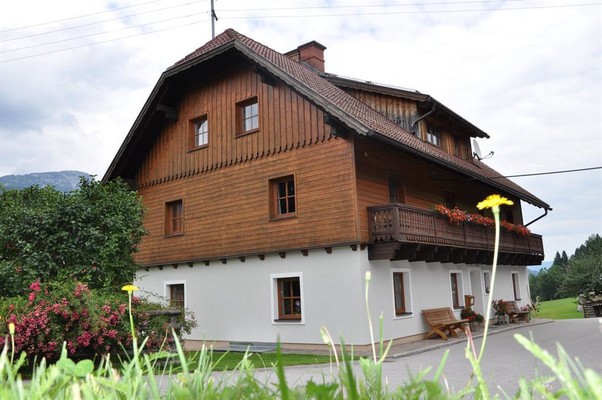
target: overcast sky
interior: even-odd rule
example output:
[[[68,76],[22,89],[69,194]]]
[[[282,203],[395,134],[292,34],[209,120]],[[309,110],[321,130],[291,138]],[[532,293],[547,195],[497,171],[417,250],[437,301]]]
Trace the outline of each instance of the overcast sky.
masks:
[[[482,153],[496,152],[487,163],[506,176],[602,167],[602,2],[593,0],[514,0],[500,1],[374,0],[320,1],[274,0],[252,1],[215,0],[216,35],[230,27],[281,53],[314,39],[326,46],[326,72],[416,90],[430,95],[492,136],[479,142]],[[211,39],[210,1],[176,0],[85,0],[56,0],[52,2],[25,0],[3,4],[0,22],[0,175],[76,169],[102,177],[162,72],[169,66]],[[557,250],[570,254],[593,233],[602,233],[602,169],[512,178],[516,182],[554,207],[549,215],[530,226],[533,232],[543,234],[547,260],[552,260]],[[541,209],[523,203],[526,222],[544,214]]]

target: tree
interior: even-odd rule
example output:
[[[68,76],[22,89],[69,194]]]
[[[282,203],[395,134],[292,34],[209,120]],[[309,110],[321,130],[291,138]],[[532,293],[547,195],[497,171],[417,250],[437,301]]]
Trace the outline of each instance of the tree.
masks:
[[[564,277],[561,285],[560,292],[563,296],[570,297],[574,297],[582,294],[587,296],[591,294],[596,295],[602,294],[602,238],[597,234],[589,237],[584,244],[580,246],[573,256],[569,259],[567,271]]]
[[[68,193],[62,193],[50,187],[41,188],[36,186],[20,190],[9,190],[0,192],[0,297],[14,296],[23,293],[33,281],[50,282],[76,279],[87,283],[91,288],[116,287],[133,280],[137,266],[133,255],[145,232],[142,224],[143,208],[138,195],[121,182],[117,181],[104,184],[94,180],[82,179],[78,190]]]

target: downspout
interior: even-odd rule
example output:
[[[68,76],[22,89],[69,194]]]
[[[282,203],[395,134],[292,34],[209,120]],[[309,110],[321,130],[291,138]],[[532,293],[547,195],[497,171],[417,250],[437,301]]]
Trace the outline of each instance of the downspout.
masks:
[[[434,100],[431,110],[429,111],[425,114],[414,121],[411,126],[412,126],[412,133],[415,134],[415,128],[419,121],[423,120],[424,119],[430,115],[435,111],[437,104],[436,100],[435,102]]]
[[[548,209],[544,208],[544,214],[540,216],[526,224],[523,226],[527,227],[533,223],[544,217],[548,214]]]

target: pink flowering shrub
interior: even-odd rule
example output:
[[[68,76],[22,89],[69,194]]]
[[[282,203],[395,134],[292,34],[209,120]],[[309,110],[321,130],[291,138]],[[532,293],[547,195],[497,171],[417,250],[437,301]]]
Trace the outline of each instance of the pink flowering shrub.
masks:
[[[45,357],[49,360],[58,359],[64,341],[71,356],[93,357],[98,354],[119,353],[128,348],[132,340],[127,305],[128,299],[126,294],[90,289],[86,284],[79,282],[43,284],[37,281],[29,286],[29,294],[24,298],[0,299],[0,349],[4,346],[8,331],[8,324],[15,323],[15,353],[25,352],[31,357]],[[149,337],[145,348],[151,351],[160,349],[169,330],[169,321],[164,317],[149,317],[148,311],[164,308],[159,305],[134,297],[132,303],[134,322],[139,338]],[[195,321],[188,320],[183,322],[182,331],[188,334]]]

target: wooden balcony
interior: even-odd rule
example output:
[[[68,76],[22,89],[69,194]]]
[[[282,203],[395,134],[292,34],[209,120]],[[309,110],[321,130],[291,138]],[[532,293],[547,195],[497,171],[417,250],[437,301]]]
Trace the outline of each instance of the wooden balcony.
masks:
[[[368,208],[370,238],[369,255],[370,260],[397,260],[406,259],[412,261],[434,261],[473,264],[491,264],[493,257],[495,229],[470,223],[453,224],[445,217],[435,212],[397,203]],[[531,234],[525,237],[501,228],[499,260],[498,265],[540,265],[544,257],[543,244],[541,235]]]

